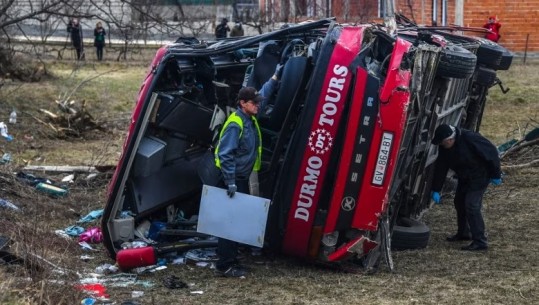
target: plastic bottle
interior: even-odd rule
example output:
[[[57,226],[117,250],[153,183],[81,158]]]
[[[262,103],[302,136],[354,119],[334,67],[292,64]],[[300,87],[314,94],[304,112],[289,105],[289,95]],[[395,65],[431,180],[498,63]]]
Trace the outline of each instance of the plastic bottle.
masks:
[[[9,123],[14,124],[16,124],[17,120],[17,114],[15,109],[10,113],[9,122]]]
[[[68,190],[49,184],[41,182],[36,185],[36,189],[50,194],[56,196],[66,196],[68,192]]]

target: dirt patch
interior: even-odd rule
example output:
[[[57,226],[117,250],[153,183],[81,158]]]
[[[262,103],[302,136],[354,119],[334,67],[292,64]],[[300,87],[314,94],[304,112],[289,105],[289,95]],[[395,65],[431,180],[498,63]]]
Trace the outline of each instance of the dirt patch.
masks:
[[[537,225],[539,200],[535,195],[539,186],[539,170],[536,166],[508,171],[501,186],[489,188],[484,201],[484,211],[490,247],[486,253],[470,253],[459,251],[461,244],[446,243],[445,236],[455,233],[456,223],[451,194],[444,195],[441,205],[434,206],[423,218],[432,230],[429,246],[424,250],[393,252],[396,271],[392,274],[384,264],[375,275],[339,271],[304,263],[288,257],[256,257],[246,252],[246,262],[252,273],[245,279],[227,279],[215,277],[211,269],[191,265],[168,265],[167,269],[154,273],[138,275],[138,279],[154,286],[107,287],[107,291],[117,304],[132,298],[132,291],[144,291],[144,295],[133,300],[142,304],[460,304],[535,304],[539,297],[537,278],[539,271],[539,229]],[[0,108],[0,116],[6,120],[13,106],[20,111],[20,121],[9,129],[16,139],[11,143],[1,142],[0,150],[12,152],[13,163],[0,166],[0,198],[8,199],[22,209],[22,213],[0,208],[0,235],[8,236],[15,242],[11,247],[19,256],[25,258],[25,263],[0,266],[0,303],[27,304],[79,304],[84,295],[73,287],[78,278],[77,273],[87,275],[104,263],[115,263],[107,255],[102,245],[95,245],[97,251],[89,252],[80,249],[75,239],[67,240],[54,234],[55,230],[67,228],[90,211],[103,208],[107,183],[110,176],[101,173],[96,180],[86,181],[86,174],[79,174],[75,183],[69,185],[69,196],[62,198],[52,198],[15,179],[13,174],[26,164],[43,165],[87,165],[114,164],[119,156],[134,100],[147,67],[85,66],[77,72],[76,81],[70,78],[73,66],[58,63],[52,70],[58,78],[33,85],[12,82],[0,92],[7,105]],[[515,135],[510,132],[529,122],[537,121],[539,110],[539,75],[536,65],[522,66],[516,65],[511,71],[499,73],[501,77],[512,90],[505,96],[493,87],[483,120],[482,133],[499,145]],[[77,100],[86,99],[92,112],[108,120],[108,132],[94,131],[77,138],[59,139],[52,137],[47,129],[32,116],[39,116],[38,108],[55,110],[54,99],[89,75],[116,68],[120,70],[92,81],[73,96]],[[173,290],[165,287],[162,280],[171,274],[188,284],[187,288]],[[33,173],[58,181],[67,174]],[[80,260],[81,254],[94,256],[90,261]],[[67,273],[60,275],[54,266],[59,267]],[[98,226],[98,220],[83,226]],[[52,265],[39,259],[36,255],[49,261]]]

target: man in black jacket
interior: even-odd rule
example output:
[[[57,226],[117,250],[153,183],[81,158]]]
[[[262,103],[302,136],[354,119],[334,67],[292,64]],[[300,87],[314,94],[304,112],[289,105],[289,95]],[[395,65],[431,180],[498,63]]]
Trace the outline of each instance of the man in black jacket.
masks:
[[[227,37],[227,32],[230,32],[230,29],[228,25],[227,26],[228,20],[225,18],[224,17],[221,21],[221,23],[216,27],[215,32],[216,39],[222,39]]]
[[[68,24],[67,28],[67,32],[70,33],[71,39],[72,44],[76,51],[77,60],[85,59],[84,58],[82,29],[78,19],[74,18]]]
[[[485,226],[481,212],[483,195],[489,183],[496,185],[501,184],[501,174],[500,161],[497,149],[491,142],[479,134],[471,131],[460,129],[450,125],[442,124],[436,129],[432,144],[439,145],[438,157],[436,161],[432,189],[432,198],[436,203],[440,203],[440,192],[449,169],[455,171],[458,179],[458,183],[454,201],[457,217],[458,230],[456,234],[447,238],[448,241],[472,240],[471,244],[461,248],[462,250],[475,251],[488,249],[487,238],[485,234]]]

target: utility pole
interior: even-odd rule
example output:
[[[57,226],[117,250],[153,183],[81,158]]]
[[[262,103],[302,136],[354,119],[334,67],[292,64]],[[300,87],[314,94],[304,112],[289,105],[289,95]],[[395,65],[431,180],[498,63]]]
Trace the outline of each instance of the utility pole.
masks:
[[[330,16],[330,0],[326,0],[326,17],[329,18]]]
[[[392,36],[396,35],[397,25],[396,26],[395,13],[395,7],[394,0],[384,0],[384,5],[385,3],[383,14],[384,25],[386,26],[388,34],[392,35]]]

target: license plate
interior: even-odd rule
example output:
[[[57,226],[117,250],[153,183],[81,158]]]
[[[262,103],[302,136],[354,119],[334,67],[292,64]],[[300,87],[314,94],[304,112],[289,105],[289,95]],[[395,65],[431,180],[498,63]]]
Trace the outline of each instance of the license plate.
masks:
[[[372,181],[372,184],[379,186],[383,184],[386,172],[387,167],[389,160],[390,152],[393,140],[393,134],[391,133],[384,132],[383,135],[379,150]]]

